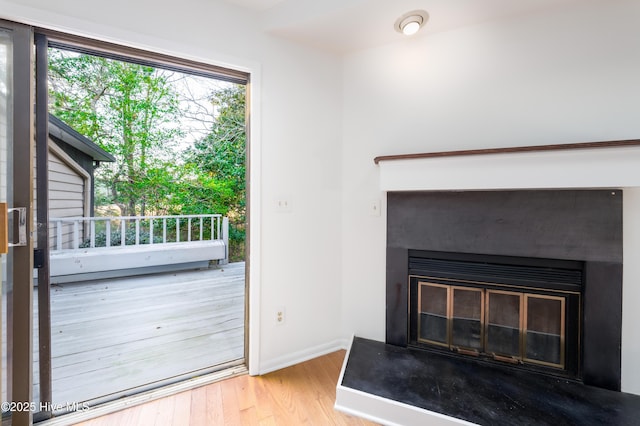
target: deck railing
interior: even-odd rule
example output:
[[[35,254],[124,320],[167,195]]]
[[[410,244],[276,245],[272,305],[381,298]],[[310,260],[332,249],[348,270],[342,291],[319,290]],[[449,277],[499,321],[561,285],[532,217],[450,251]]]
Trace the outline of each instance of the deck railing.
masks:
[[[51,251],[60,251],[64,249],[72,249],[137,245],[216,240],[223,240],[227,245],[228,239],[228,219],[219,214],[200,214],[194,215],[136,216],[98,217],[80,217],[50,218]]]

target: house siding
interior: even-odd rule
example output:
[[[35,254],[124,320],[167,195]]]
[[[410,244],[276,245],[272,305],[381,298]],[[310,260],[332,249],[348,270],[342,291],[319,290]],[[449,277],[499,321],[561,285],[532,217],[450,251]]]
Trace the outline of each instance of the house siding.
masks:
[[[94,176],[94,169],[98,166],[94,166],[94,159],[83,152],[61,141],[55,137],[50,137],[50,141],[52,141],[68,155],[76,164],[87,172],[90,176]],[[89,210],[86,215],[91,217],[95,207],[94,196],[94,182],[92,178],[88,181],[90,186],[89,190],[90,202]]]
[[[52,218],[85,216],[85,196],[85,190],[86,180],[81,176],[55,153],[50,152],[49,161],[49,216]],[[62,248],[72,248],[73,240],[73,228],[70,223],[63,226]],[[50,247],[54,247],[56,240],[56,231],[55,227],[50,225]],[[80,231],[80,237],[84,236],[83,230],[81,226]]]
[[[90,216],[87,200],[89,193],[91,179],[82,166],[64,153],[60,154],[60,149],[52,149],[53,142],[50,138],[49,143],[48,175],[49,193],[49,218],[56,218]],[[71,224],[64,224],[62,235],[62,248],[73,248],[73,228]],[[57,234],[55,225],[49,224],[49,247],[55,249]],[[34,206],[37,206],[37,179],[34,183]],[[84,225],[79,228],[80,238],[84,238]]]

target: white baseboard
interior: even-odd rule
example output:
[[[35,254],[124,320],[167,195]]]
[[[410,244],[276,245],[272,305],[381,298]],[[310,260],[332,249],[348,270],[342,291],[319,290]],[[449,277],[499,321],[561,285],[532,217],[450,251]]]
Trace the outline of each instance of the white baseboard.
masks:
[[[347,349],[351,342],[347,339],[336,339],[336,340],[279,357],[264,362],[260,364],[259,373],[261,375],[265,374],[284,368],[337,351]]]

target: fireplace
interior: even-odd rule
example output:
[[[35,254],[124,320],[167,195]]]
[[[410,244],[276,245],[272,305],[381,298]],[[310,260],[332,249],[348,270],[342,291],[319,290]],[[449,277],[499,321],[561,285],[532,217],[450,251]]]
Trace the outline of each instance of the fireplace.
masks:
[[[620,390],[621,358],[622,256],[622,192],[618,190],[516,190],[512,191],[461,191],[389,192],[387,200],[387,297],[386,343],[414,347],[530,372],[556,375],[607,389]]]
[[[409,346],[449,352],[464,357],[473,357],[487,362],[503,363],[520,368],[572,378],[580,378],[579,363],[581,308],[584,262],[409,250]]]

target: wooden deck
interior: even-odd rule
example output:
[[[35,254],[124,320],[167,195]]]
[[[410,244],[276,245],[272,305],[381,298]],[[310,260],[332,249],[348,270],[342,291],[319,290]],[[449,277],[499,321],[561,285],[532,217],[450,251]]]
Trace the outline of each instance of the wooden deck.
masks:
[[[216,268],[56,285],[51,288],[52,354],[52,391],[54,405],[93,400],[138,387],[244,358],[244,316],[245,272],[244,263],[233,263]],[[36,350],[34,380],[34,399],[38,402],[38,359]]]

